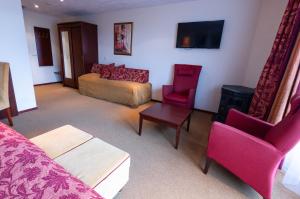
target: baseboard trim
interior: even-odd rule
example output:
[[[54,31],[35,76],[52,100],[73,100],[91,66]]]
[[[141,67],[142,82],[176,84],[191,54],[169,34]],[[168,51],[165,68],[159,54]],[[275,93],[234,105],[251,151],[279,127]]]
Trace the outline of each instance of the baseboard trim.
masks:
[[[28,112],[35,110],[39,109],[37,108],[39,107],[33,107],[35,108],[28,109],[21,111],[17,112],[20,114]]]
[[[202,112],[210,114],[215,114],[215,112],[204,110],[195,108],[192,110]],[[163,103],[162,102],[161,100],[151,99],[151,101],[159,103]]]
[[[40,86],[49,85],[53,84],[62,83],[62,81],[57,81],[59,82],[53,82],[40,84],[36,84],[33,86]]]

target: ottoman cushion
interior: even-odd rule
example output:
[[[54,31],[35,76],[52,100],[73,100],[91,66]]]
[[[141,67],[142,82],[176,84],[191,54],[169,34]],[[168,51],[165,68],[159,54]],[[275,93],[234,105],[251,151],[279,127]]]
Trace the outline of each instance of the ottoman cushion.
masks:
[[[94,138],[68,152],[55,159],[55,161],[64,167],[68,171],[75,176],[80,179],[88,185],[94,188],[96,186],[108,176],[116,169],[125,161],[129,158],[129,154],[97,138]],[[73,163],[76,162],[76,164]]]
[[[69,125],[64,126],[56,129],[43,134],[34,138],[30,139],[33,143],[45,151],[48,156],[53,159],[63,154],[84,143],[93,138],[93,136],[85,132],[73,127]]]

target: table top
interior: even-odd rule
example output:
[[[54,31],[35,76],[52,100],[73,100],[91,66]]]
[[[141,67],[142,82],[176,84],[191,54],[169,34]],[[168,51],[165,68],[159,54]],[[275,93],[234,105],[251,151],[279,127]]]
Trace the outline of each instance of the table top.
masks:
[[[188,118],[192,111],[191,109],[187,109],[185,108],[167,104],[159,103],[157,103],[141,112],[140,111],[140,115],[151,119],[160,121],[168,123],[175,125],[180,125]]]

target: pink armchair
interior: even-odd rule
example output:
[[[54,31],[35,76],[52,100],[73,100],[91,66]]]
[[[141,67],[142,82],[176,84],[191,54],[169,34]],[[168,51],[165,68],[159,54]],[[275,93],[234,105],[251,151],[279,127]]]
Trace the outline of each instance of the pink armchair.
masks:
[[[194,107],[196,91],[199,77],[202,67],[202,66],[189,65],[175,64],[175,68],[174,75],[173,85],[163,85],[163,103],[166,103],[184,107],[192,109]]]
[[[212,159],[218,163],[219,163],[252,187],[266,199],[271,199],[272,187],[275,175],[280,163],[287,152],[295,146],[300,139],[300,88],[292,99],[291,108],[289,115],[276,125],[273,125],[232,109],[230,111],[225,124],[215,122],[211,129],[207,151],[207,159],[204,171],[205,175],[207,172]]]

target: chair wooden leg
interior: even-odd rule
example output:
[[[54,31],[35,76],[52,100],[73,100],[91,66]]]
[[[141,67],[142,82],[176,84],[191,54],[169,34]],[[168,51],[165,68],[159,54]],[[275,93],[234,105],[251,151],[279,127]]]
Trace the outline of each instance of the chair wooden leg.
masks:
[[[207,157],[206,160],[205,166],[203,170],[203,173],[206,174],[208,173],[208,170],[212,161],[211,159]]]
[[[187,125],[187,132],[189,132],[190,128],[191,117],[191,113],[188,118]]]
[[[6,109],[6,115],[10,126],[13,126],[13,123],[11,111],[10,107]]]

